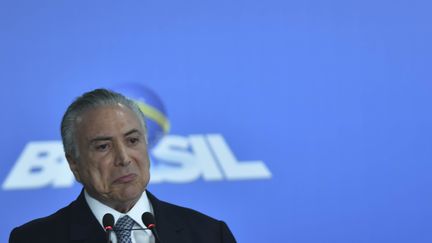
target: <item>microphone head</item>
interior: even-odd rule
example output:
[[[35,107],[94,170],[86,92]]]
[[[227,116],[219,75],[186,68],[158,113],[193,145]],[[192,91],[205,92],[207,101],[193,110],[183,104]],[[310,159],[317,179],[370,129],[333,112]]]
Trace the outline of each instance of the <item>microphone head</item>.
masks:
[[[106,231],[114,229],[113,228],[114,222],[114,218],[112,214],[108,213],[103,216],[103,224],[104,228]]]
[[[141,218],[144,224],[147,228],[152,229],[156,227],[154,216],[149,212],[144,212],[146,213],[143,213]]]

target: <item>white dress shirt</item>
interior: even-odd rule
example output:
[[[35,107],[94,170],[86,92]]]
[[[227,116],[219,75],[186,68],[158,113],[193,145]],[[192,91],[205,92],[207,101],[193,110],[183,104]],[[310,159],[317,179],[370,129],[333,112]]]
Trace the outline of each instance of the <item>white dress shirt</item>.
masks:
[[[92,197],[85,191],[84,192],[86,201],[94,215],[100,224],[103,229],[103,216],[107,213],[113,214],[115,222],[120,218],[127,215],[135,221],[133,229],[144,229],[146,228],[141,219],[142,214],[145,212],[151,212],[153,215],[153,210],[147,196],[146,191],[143,192],[140,198],[130,211],[126,213],[119,212],[114,209],[109,207]],[[131,237],[132,243],[154,243],[155,239],[150,230],[132,230]],[[117,237],[113,231],[111,234],[111,239],[112,243],[117,243]]]

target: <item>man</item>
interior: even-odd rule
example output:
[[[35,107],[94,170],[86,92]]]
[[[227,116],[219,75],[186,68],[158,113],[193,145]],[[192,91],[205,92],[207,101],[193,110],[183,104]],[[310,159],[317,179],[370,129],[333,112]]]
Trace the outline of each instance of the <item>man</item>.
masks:
[[[39,242],[43,243],[82,242],[107,242],[108,237],[115,243],[125,243],[158,242],[152,232],[146,228],[140,217],[145,212],[149,212],[154,215],[160,242],[192,243],[197,242],[236,242],[226,224],[193,210],[173,205],[159,200],[145,189],[150,179],[149,168],[149,161],[144,116],[134,102],[117,93],[104,89],[98,89],[84,94],[73,102],[68,108],[63,117],[61,125],[61,132],[66,158],[75,177],[83,186],[83,190],[77,199],[68,206],[47,217],[34,220],[11,231],[9,243],[24,243]],[[106,214],[113,215],[115,223],[112,231],[105,232],[103,219]]]

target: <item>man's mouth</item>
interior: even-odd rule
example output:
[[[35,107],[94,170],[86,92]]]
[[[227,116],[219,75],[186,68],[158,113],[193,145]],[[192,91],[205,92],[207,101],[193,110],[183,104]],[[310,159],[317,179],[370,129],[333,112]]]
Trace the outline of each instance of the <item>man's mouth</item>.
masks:
[[[117,178],[114,182],[115,183],[127,183],[133,181],[137,176],[136,174],[132,173],[128,174],[127,174],[123,176]]]

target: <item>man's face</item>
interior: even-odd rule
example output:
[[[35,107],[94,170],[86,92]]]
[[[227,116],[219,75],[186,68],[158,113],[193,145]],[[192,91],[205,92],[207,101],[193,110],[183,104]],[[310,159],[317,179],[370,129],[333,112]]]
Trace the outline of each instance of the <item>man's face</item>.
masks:
[[[103,203],[119,211],[126,212],[135,204],[145,189],[149,181],[149,162],[144,132],[143,128],[137,116],[128,108],[119,104],[118,105],[104,106],[89,110],[83,113],[77,120],[75,126],[76,130],[75,139],[79,154],[77,159],[68,156],[69,164],[77,180],[81,182],[89,194]]]

